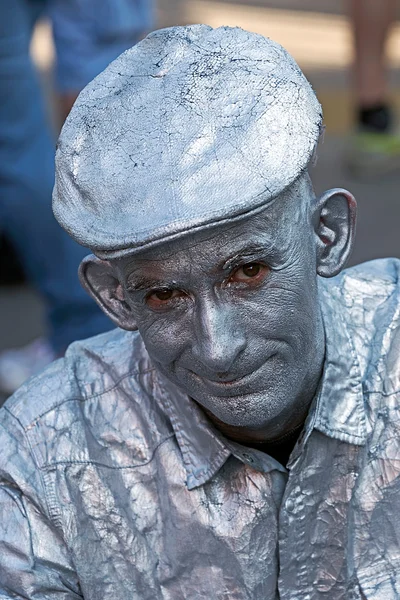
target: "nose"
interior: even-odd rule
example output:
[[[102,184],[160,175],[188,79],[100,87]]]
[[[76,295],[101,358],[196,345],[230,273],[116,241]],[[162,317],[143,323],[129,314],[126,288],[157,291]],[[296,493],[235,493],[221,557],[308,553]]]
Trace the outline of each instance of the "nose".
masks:
[[[220,304],[217,299],[212,299],[203,300],[197,308],[195,334],[192,347],[193,358],[206,367],[208,373],[212,373],[220,377],[229,376],[231,368],[246,345],[246,339],[234,309]]]

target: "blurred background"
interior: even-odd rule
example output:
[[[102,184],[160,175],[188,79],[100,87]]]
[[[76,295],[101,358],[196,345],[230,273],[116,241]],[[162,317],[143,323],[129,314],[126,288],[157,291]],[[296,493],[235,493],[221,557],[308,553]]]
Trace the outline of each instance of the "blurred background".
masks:
[[[396,21],[400,14],[400,3],[388,0],[387,23],[362,23],[359,0],[235,0],[157,0],[151,27],[158,28],[177,24],[206,23],[212,26],[231,25],[260,33],[281,43],[295,58],[311,82],[323,106],[326,129],[324,140],[319,149],[318,161],[311,173],[317,193],[332,187],[346,187],[353,193],[358,201],[359,213],[356,245],[350,264],[388,256],[400,257],[399,221],[400,217],[400,144],[398,136],[397,116],[400,112],[400,24]],[[46,335],[46,315],[41,294],[26,282],[24,273],[3,231],[0,246],[0,350],[19,347]],[[54,70],[55,52],[51,21],[45,15],[36,23],[30,45],[31,56],[38,70],[47,104],[47,112],[54,131],[58,129],[61,121],[54,90]],[[374,57],[367,57],[369,44],[353,35],[356,19],[368,38],[368,27],[379,28],[377,44],[382,49],[377,69],[383,71],[382,62],[387,67],[385,83],[375,81],[380,75],[368,74]],[[366,74],[354,72],[354,38],[366,61]],[[386,105],[390,106],[390,138],[385,137],[388,132]],[[382,15],[383,3],[373,0]],[[363,76],[372,78],[371,85],[362,81]],[[367,156],[363,154],[365,144],[369,144]],[[381,126],[382,113],[385,122]],[[372,106],[372,129],[370,123]],[[377,117],[377,131],[374,122]]]

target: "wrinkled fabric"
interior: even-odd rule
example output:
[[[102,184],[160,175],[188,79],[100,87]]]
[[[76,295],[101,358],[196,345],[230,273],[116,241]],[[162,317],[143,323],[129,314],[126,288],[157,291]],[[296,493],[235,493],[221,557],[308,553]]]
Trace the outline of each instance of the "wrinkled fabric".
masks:
[[[400,599],[400,329],[399,277],[400,261],[389,259],[354,267],[333,279],[319,281],[326,336],[326,357],[322,380],[303,430],[286,466],[264,453],[227,440],[214,429],[198,406],[155,371],[138,334],[118,330],[72,345],[65,356],[19,390],[0,411],[0,599],[25,598],[40,600],[55,598],[170,600],[188,599],[271,600],[361,600]]]

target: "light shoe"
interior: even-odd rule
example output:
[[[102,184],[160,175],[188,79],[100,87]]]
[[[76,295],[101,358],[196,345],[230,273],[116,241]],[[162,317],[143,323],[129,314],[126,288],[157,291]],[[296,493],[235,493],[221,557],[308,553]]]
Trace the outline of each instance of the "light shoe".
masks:
[[[39,372],[46,366],[56,358],[56,356],[49,342],[44,338],[38,338],[29,344],[21,348],[4,351],[0,353],[0,392],[6,395],[10,395],[30,377]]]
[[[392,133],[386,133],[364,132],[362,131],[355,134],[350,141],[350,146],[347,154],[346,165],[351,175],[361,179],[373,179],[377,177],[400,171],[400,135]]]

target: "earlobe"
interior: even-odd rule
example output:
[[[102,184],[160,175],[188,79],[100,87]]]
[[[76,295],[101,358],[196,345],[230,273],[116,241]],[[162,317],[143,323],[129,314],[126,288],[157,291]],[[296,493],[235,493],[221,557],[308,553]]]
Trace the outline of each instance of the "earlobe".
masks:
[[[131,309],[124,299],[122,287],[116,275],[110,262],[100,259],[93,255],[88,255],[81,263],[79,269],[79,278],[82,285],[89,294],[99,305],[111,320],[119,327],[126,330],[138,330]]]
[[[317,238],[317,273],[323,277],[332,277],[338,274],[344,267],[351,253],[354,241],[356,220],[356,201],[351,193],[344,189],[336,188],[326,192],[318,199],[314,217],[314,227]]]

